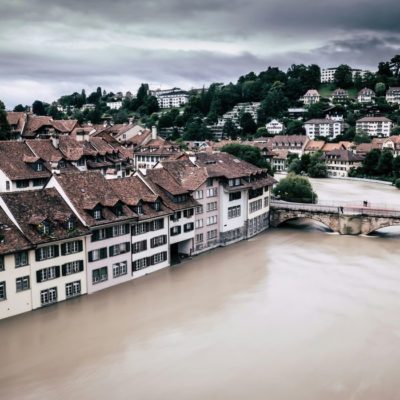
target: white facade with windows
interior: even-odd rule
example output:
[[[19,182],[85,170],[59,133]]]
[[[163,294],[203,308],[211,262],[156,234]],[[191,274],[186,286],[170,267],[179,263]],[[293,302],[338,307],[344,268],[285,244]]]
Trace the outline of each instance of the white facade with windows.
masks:
[[[275,119],[266,124],[266,128],[269,134],[274,134],[276,135],[282,133],[284,129],[284,127],[283,123],[279,122],[279,121]]]

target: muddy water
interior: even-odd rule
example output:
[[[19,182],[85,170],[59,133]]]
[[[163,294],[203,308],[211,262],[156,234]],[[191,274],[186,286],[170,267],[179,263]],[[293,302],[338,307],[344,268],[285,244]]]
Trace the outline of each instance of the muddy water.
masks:
[[[302,223],[268,231],[249,241],[199,256],[188,262],[107,291],[77,299],[0,322],[0,399],[183,399],[223,399],[322,400],[339,399],[398,400],[400,394],[400,232],[392,229],[372,237],[345,237],[329,233],[323,227]],[[331,181],[313,181],[321,199],[329,199],[341,193],[356,199],[373,198],[400,203],[399,192],[387,186]]]

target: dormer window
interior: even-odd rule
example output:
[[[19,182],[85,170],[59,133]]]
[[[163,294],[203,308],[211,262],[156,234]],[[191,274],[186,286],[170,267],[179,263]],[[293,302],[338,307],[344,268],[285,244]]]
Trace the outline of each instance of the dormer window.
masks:
[[[64,160],[60,160],[58,164],[59,169],[65,168],[66,166],[66,164]]]
[[[142,215],[143,213],[143,206],[140,204],[134,207],[134,212],[139,215]]]
[[[37,228],[40,234],[45,235],[49,235],[51,232],[51,226],[49,222],[48,221],[44,221],[38,225]]]
[[[99,220],[102,219],[102,213],[100,208],[97,208],[93,210],[92,215],[95,220]]]
[[[161,207],[161,203],[160,201],[156,201],[155,203],[154,201],[153,207],[155,211],[160,211]]]
[[[114,207],[113,213],[114,211],[114,213],[117,217],[121,217],[123,214],[123,212],[122,205],[118,204]]]
[[[40,172],[43,171],[43,164],[41,162],[37,162],[33,164],[32,163],[32,167],[36,172]]]
[[[67,222],[67,230],[69,230],[70,231],[75,229],[76,224],[74,219],[72,218],[70,218]]]

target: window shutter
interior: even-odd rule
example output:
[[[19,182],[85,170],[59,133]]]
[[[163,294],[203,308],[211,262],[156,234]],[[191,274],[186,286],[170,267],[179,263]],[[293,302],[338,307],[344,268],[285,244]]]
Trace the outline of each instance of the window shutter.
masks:
[[[40,249],[36,249],[35,252],[35,257],[36,261],[40,261],[41,260],[40,255]]]
[[[83,260],[80,260],[79,263],[79,270],[81,273],[84,269],[84,264]]]
[[[66,254],[66,243],[62,243],[64,244],[61,244],[61,254],[64,255]]]
[[[113,228],[110,227],[106,228],[106,237],[109,238],[113,237],[113,234],[112,229]]]
[[[66,276],[67,275],[66,270],[66,264],[63,264],[62,267],[62,276]]]
[[[80,240],[78,242],[78,250],[79,252],[83,251],[83,242],[84,241]]]
[[[125,242],[126,253],[127,252],[131,252],[131,249],[130,244],[131,246],[130,242]]]
[[[91,242],[97,241],[99,238],[99,234],[97,229],[96,231],[94,231],[91,237]]]
[[[167,242],[167,235],[163,235],[163,244],[166,244]]]
[[[163,254],[163,260],[166,261],[167,259],[167,252],[165,251],[161,254]]]
[[[154,239],[153,237],[150,241],[150,247],[153,248],[154,246]]]
[[[109,255],[110,257],[114,256],[114,248],[115,250],[114,246],[110,246],[109,249]]]
[[[58,257],[59,255],[59,247],[58,245],[54,245],[54,251],[55,257]]]
[[[147,250],[147,240],[143,241],[144,243],[143,250]]]
[[[42,280],[41,273],[42,270],[38,270],[37,272],[36,270],[36,275],[37,281],[39,284]]]
[[[55,267],[56,275],[57,278],[60,277],[60,266],[57,266]]]
[[[130,225],[129,224],[125,224],[124,226],[125,230],[125,234],[128,234],[129,232]]]
[[[151,266],[152,264],[152,257],[148,257],[147,256],[146,261],[147,266]]]
[[[93,260],[93,253],[91,250],[88,254],[89,263],[90,262],[94,261]]]
[[[106,258],[107,258],[107,248],[103,248],[101,249],[100,250],[100,257],[101,259]]]
[[[136,230],[138,225],[132,225],[131,230],[131,234],[132,236],[136,236],[137,232]]]
[[[154,265],[154,255],[150,257],[151,261],[151,265]]]
[[[164,227],[164,219],[162,219],[158,220],[160,221],[160,229],[163,229]]]

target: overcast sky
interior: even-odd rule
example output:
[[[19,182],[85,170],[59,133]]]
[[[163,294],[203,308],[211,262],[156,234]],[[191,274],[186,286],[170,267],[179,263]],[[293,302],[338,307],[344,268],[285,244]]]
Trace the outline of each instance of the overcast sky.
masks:
[[[293,63],[318,64],[323,67],[347,63],[352,66],[375,70],[378,62],[400,53],[400,4],[398,0],[157,0],[0,0],[0,97],[10,109],[17,103],[30,104],[36,99],[48,101],[84,88],[89,92],[99,86],[109,91],[136,91],[140,82],[148,82],[152,88],[178,86],[183,88],[200,87],[209,83],[236,81],[240,75],[253,71],[258,72],[272,65],[286,69]]]

